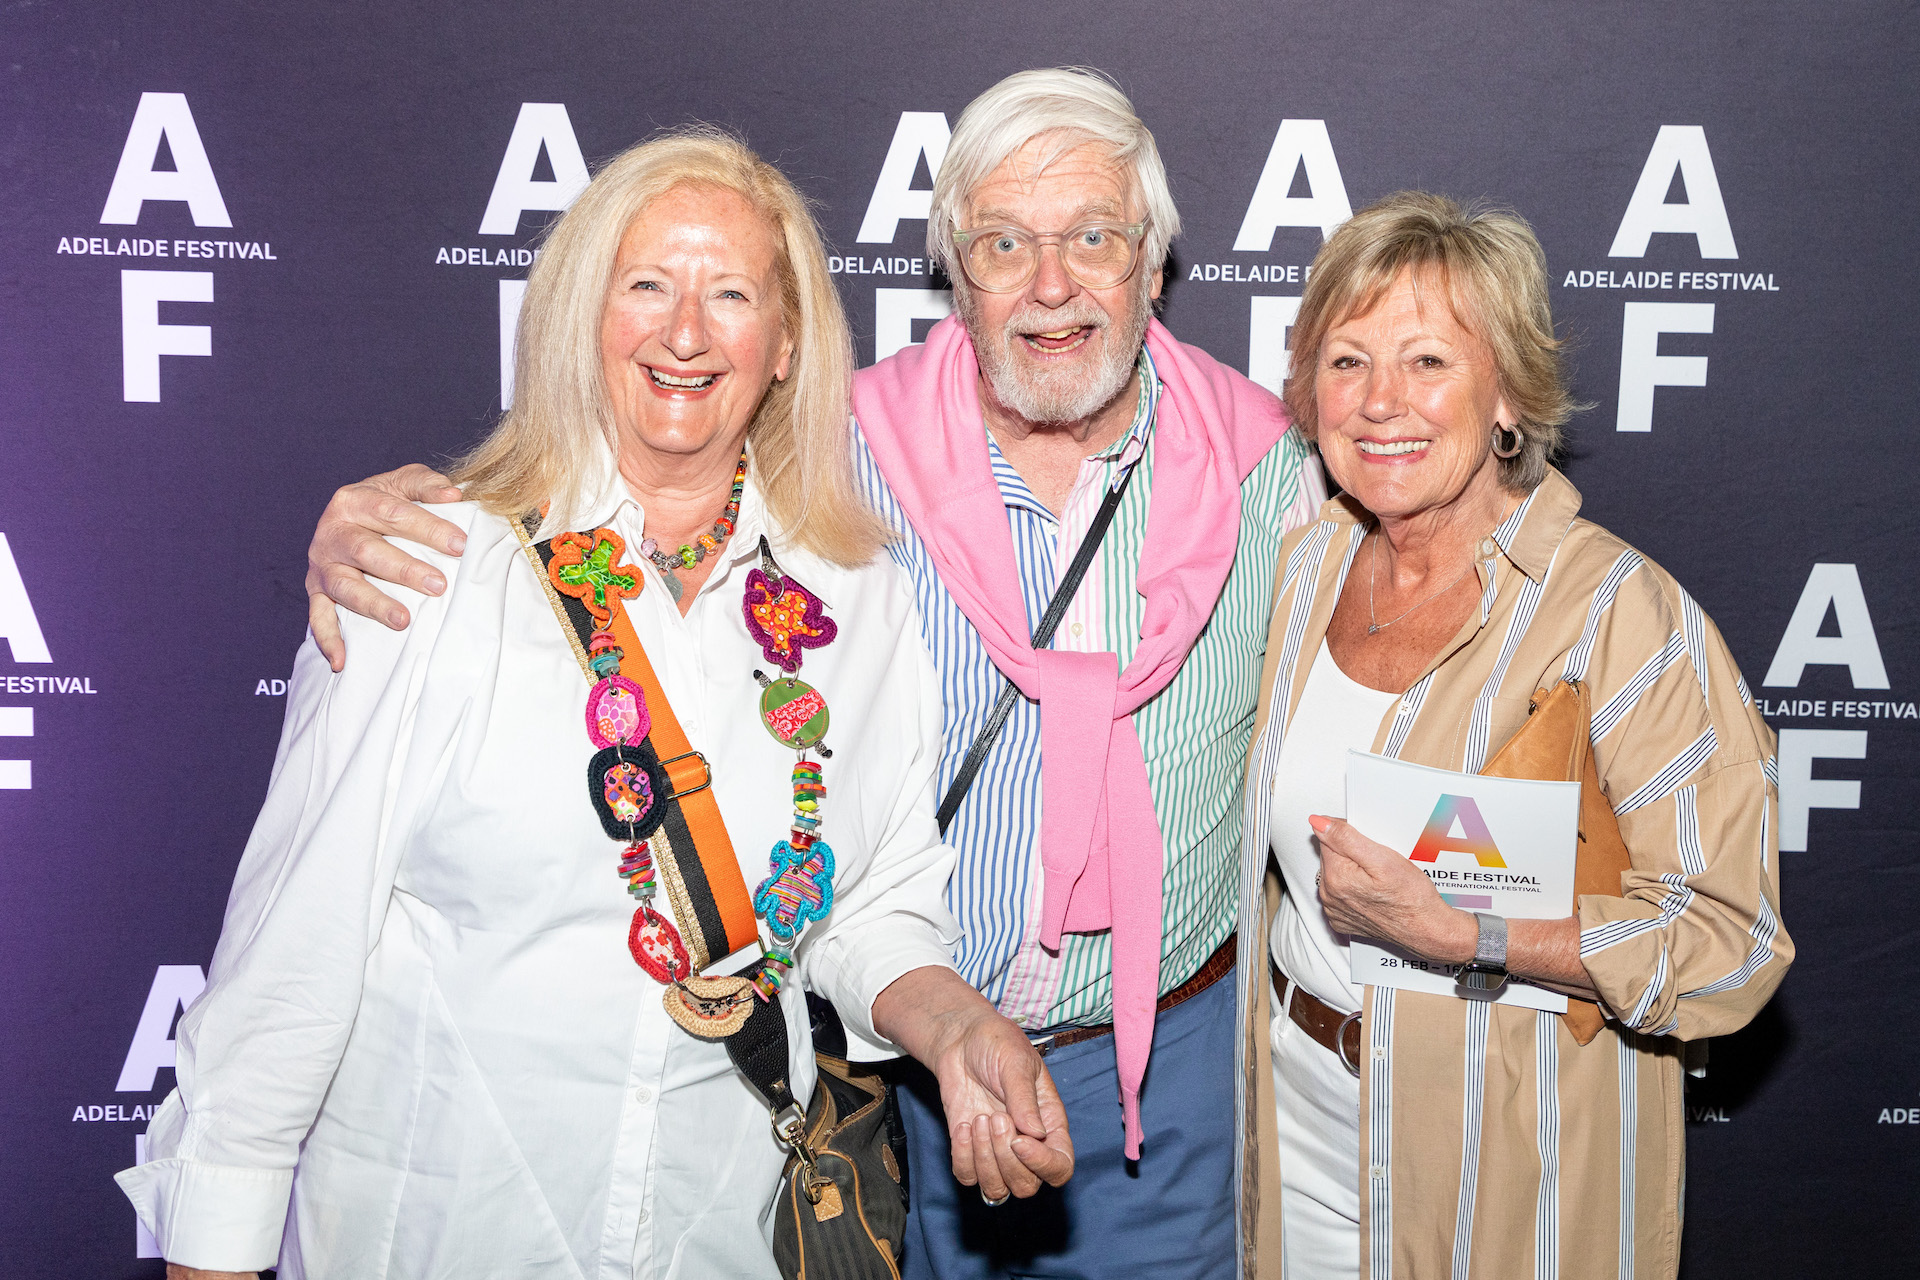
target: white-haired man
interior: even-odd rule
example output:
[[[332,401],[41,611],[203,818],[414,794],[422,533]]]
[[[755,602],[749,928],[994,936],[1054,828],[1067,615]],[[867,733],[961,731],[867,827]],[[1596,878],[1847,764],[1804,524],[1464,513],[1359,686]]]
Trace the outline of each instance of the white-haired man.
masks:
[[[1172,336],[1152,318],[1165,254],[1180,225],[1153,137],[1112,82],[1078,68],[1020,72],[981,94],[960,117],[935,182],[928,247],[952,279],[958,316],[855,380],[858,456],[873,503],[898,535],[888,551],[911,579],[947,704],[941,787],[972,777],[946,832],[959,857],[948,900],[965,929],[957,964],[1043,1051],[1076,1141],[1073,1180],[1025,1199],[1047,1152],[1004,1115],[947,1131],[931,1076],[906,1069],[900,1087],[915,1166],[905,1274],[947,1280],[1001,1275],[1223,1277],[1235,1270],[1234,1062],[1237,955],[1261,957],[1260,939],[1235,939],[1243,774],[1281,536],[1314,515],[1325,494],[1315,461],[1274,397]],[[328,594],[377,617],[393,608],[360,579],[357,569],[430,587],[368,530],[444,545],[430,518],[391,499],[441,497],[422,468],[340,491],[314,542],[315,634],[332,641]],[[1095,548],[1049,643],[1036,649],[1032,636],[1085,543]],[[1021,692],[983,756],[975,749],[1008,680]],[[930,1172],[948,1163],[978,1172],[978,1195]],[[956,1160],[953,1148],[992,1144],[999,1160]]]

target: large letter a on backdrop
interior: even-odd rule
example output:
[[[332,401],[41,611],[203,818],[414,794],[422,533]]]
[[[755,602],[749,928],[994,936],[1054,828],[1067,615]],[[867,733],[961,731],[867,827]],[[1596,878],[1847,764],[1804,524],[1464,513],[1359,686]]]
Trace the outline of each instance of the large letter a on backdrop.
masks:
[[[1846,665],[1854,689],[1888,689],[1891,685],[1855,564],[1815,564],[1762,683],[1769,687],[1798,687],[1808,665]],[[1835,616],[1838,633],[1830,637],[1820,634],[1829,611]]]
[[[0,533],[0,637],[8,641],[13,662],[18,663],[50,663],[52,659],[32,603],[4,533]]]
[[[104,224],[137,224],[145,200],[186,202],[195,226],[229,228],[232,224],[184,93],[143,93],[128,134],[120,161],[100,220]],[[154,169],[163,136],[172,154],[175,170]]]
[[[932,190],[911,188],[920,159],[924,154],[931,179],[937,179],[950,139],[950,127],[943,112],[902,112],[856,238],[857,243],[891,244],[896,236],[898,221],[912,219],[924,220],[930,216]]]
[[[557,212],[565,210],[589,182],[588,170],[563,103],[522,103],[479,229],[480,234],[515,235],[522,214],[528,210]],[[550,180],[533,178],[543,147],[555,176]]]
[[[1236,251],[1269,251],[1278,227],[1317,227],[1324,237],[1353,214],[1324,120],[1284,119],[1280,125],[1233,246]],[[1304,169],[1309,194],[1297,197],[1290,195],[1296,173]]]
[[[1704,130],[1701,126],[1663,125],[1660,129],[1608,254],[1613,257],[1644,257],[1653,233],[1691,234],[1695,236],[1702,259],[1735,259],[1738,255]],[[1677,169],[1684,181],[1687,200],[1682,204],[1666,204],[1666,197]]]
[[[162,1067],[174,1067],[176,1059],[176,1044],[171,1035],[175,1014],[198,998],[205,986],[204,972],[199,965],[163,965],[158,967],[116,1086],[118,1092],[149,1092],[153,1090],[157,1071]]]

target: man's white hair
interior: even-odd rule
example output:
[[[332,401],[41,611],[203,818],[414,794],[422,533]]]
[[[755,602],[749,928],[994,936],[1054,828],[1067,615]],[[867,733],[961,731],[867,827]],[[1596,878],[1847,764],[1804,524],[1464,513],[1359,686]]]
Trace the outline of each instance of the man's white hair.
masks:
[[[934,184],[928,227],[929,256],[940,263],[957,286],[963,285],[951,233],[960,229],[969,195],[1009,157],[1039,135],[1058,135],[1054,147],[1039,159],[1042,170],[1073,149],[1090,141],[1105,146],[1113,163],[1129,173],[1150,224],[1141,247],[1141,268],[1148,272],[1159,268],[1181,224],[1153,136],[1134,112],[1131,102],[1109,76],[1087,67],[1030,69],[1007,77],[974,99],[960,116]],[[1068,228],[1033,228],[1047,233]]]

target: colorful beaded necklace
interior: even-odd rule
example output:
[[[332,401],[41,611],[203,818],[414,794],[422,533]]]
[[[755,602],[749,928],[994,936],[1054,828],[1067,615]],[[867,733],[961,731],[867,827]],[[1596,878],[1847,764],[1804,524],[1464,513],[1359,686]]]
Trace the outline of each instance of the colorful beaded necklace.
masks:
[[[681,599],[684,589],[677,575],[680,569],[694,567],[719,548],[735,530],[744,486],[747,458],[744,449],[732,482],[730,498],[721,516],[717,519],[708,533],[700,535],[693,543],[682,545],[677,552],[662,551],[654,538],[644,538],[640,545],[641,553],[648,557],[661,573],[675,602]]]
[[[789,837],[773,845],[768,875],[754,892],[753,907],[773,938],[753,985],[763,998],[772,998],[793,962],[791,947],[808,923],[825,918],[833,906],[834,851],[820,835],[825,789],[821,765],[808,754],[816,748],[820,758],[831,758],[831,751],[822,745],[831,720],[825,700],[814,687],[796,678],[806,650],[827,646],[838,636],[837,624],[825,616],[824,602],[779,568],[763,535],[758,543],[762,566],[748,572],[743,599],[743,613],[748,631],[770,663],[777,664],[786,674],[773,680],[757,669],[751,674],[762,689],[759,709],[763,726],[777,741],[798,753],[791,775],[793,814]]]
[[[822,600],[779,567],[764,536],[759,539],[760,566],[748,572],[741,609],[749,634],[782,673],[777,679],[752,671],[762,690],[759,707],[762,725],[780,744],[797,752],[790,778],[793,813],[788,838],[774,843],[767,875],[752,895],[753,912],[765,925],[761,960],[748,980],[693,978],[691,955],[674,922],[654,908],[660,880],[650,841],[672,787],[646,745],[654,720],[641,687],[621,673],[622,649],[614,635],[614,613],[645,586],[638,574],[619,562],[626,544],[611,528],[562,535],[553,544],[567,543],[566,564],[557,559],[550,571],[554,587],[582,602],[594,619],[583,657],[592,686],[587,699],[586,728],[597,753],[589,767],[590,798],[606,832],[622,844],[616,870],[638,903],[629,931],[628,946],[636,963],[658,981],[687,995],[686,1008],[668,1003],[676,1021],[702,1037],[722,1034],[745,1015],[736,1005],[748,987],[764,1001],[776,996],[793,961],[792,948],[808,924],[825,918],[833,906],[834,855],[821,833],[826,790],[820,760],[832,757],[823,743],[830,721],[825,699],[796,675],[808,650],[828,646],[839,633]],[[675,569],[698,563],[733,531],[744,482],[744,454],[726,511],[714,527],[717,536],[668,560]],[[661,565],[666,582],[679,586],[668,567]]]

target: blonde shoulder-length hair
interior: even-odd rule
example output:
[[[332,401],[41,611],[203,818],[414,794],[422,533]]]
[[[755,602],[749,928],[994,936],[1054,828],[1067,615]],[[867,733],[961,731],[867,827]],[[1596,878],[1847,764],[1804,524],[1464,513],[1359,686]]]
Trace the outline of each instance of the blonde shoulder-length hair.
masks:
[[[1521,440],[1517,455],[1499,460],[1499,479],[1511,491],[1528,492],[1538,485],[1563,446],[1563,426],[1579,408],[1565,383],[1564,340],[1556,336],[1550,309],[1545,253],[1529,224],[1512,211],[1475,204],[1464,205],[1438,194],[1408,190],[1390,195],[1356,213],[1333,232],[1316,255],[1292,329],[1290,368],[1283,395],[1293,419],[1310,440],[1318,434],[1316,385],[1324,340],[1331,328],[1370,311],[1407,272],[1418,289],[1430,281],[1442,290],[1458,323],[1485,342],[1491,351],[1501,390],[1517,420],[1508,424]]]
[[[766,392],[748,429],[749,465],[775,527],[792,543],[837,564],[852,566],[868,562],[884,541],[884,529],[859,494],[851,464],[850,391],[854,360],[848,326],[809,204],[788,179],[734,136],[704,125],[674,130],[633,146],[606,164],[550,232],[530,274],[517,333],[513,406],[453,473],[468,498],[492,513],[513,517],[551,502],[553,515],[578,518],[594,495],[584,490],[603,475],[596,443],[619,450],[602,364],[600,328],[620,242],[636,217],[654,200],[677,187],[703,187],[736,192],[765,218],[778,246],[776,264],[785,328],[795,345],[790,376]]]

